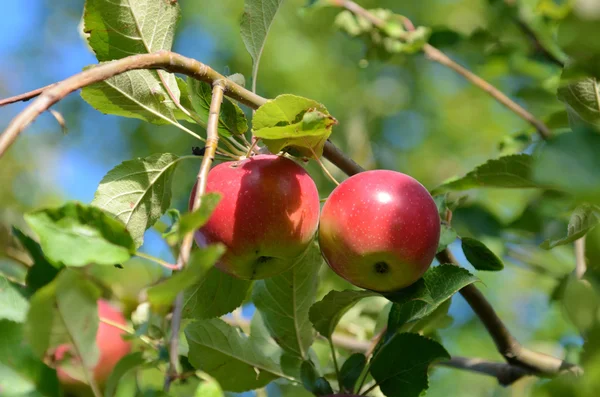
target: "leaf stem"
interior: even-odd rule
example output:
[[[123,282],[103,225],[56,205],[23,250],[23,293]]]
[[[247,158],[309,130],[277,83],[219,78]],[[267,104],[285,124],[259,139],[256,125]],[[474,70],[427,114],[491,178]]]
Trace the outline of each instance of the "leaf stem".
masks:
[[[148,254],[143,253],[138,251],[135,255],[141,258],[146,259],[158,264],[167,269],[172,270],[179,270],[179,268],[176,264],[172,264],[161,259]]]
[[[581,279],[584,275],[587,269],[585,253],[585,247],[586,239],[585,235],[574,242],[575,249],[576,265],[575,269],[574,274],[577,279]]]
[[[340,389],[342,388],[342,383],[340,371],[336,355],[335,347],[332,340],[331,336],[328,340],[332,355],[335,370],[337,379]]]
[[[118,329],[131,335],[137,336],[134,329],[115,322],[106,318],[100,317],[100,322],[101,322]],[[137,337],[141,340],[153,348],[157,349],[158,347],[156,343],[149,338],[143,335]]]

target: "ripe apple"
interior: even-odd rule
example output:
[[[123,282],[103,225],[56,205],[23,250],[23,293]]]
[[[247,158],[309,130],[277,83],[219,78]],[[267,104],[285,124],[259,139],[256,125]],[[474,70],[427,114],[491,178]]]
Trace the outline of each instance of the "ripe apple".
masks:
[[[209,220],[194,236],[199,246],[220,242],[227,246],[227,251],[216,266],[227,273],[242,279],[262,279],[273,276],[290,268],[300,259],[313,239],[318,226],[320,202],[316,185],[308,173],[298,164],[287,158],[274,155],[257,155],[240,161],[220,163],[208,173],[206,192],[219,192],[223,196]],[[195,186],[190,197],[190,208],[195,197]]]
[[[104,385],[113,369],[119,360],[130,352],[131,344],[121,338],[127,333],[113,326],[99,322],[96,340],[100,355],[98,361],[93,370],[93,375],[96,383],[100,388]],[[57,374],[59,381],[65,390],[76,396],[87,396],[92,394],[90,387],[86,384],[81,363],[72,346],[65,344],[57,347],[53,353],[53,360],[57,365]],[[98,314],[100,318],[104,318],[121,325],[126,325],[127,323],[121,312],[110,305],[107,301],[100,299],[98,303]]]
[[[342,183],[331,193],[322,210],[319,231],[319,242],[324,257],[331,268],[339,275],[356,286],[380,292],[392,292],[408,286],[417,281],[430,266],[437,249],[440,232],[440,222],[436,204],[426,189],[412,177],[398,172],[386,170],[374,170],[360,173],[349,178]]]

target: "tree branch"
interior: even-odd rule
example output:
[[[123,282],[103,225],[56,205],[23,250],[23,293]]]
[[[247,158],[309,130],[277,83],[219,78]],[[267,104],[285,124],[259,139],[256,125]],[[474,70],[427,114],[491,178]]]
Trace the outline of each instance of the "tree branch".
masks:
[[[33,98],[38,96],[44,91],[50,88],[56,84],[52,84],[45,86],[28,92],[11,97],[0,100],[0,107],[10,104],[23,101],[23,102],[28,101]]]
[[[207,136],[204,156],[197,177],[195,197],[191,210],[192,213],[200,208],[202,201],[202,196],[205,194],[208,175],[218,146],[219,139],[218,130],[219,116],[226,84],[222,78],[214,81],[207,125]],[[177,296],[174,307],[171,323],[171,336],[169,350],[170,364],[165,379],[164,390],[168,392],[172,380],[176,378],[178,374],[179,354],[179,334],[182,316],[184,301],[184,295],[182,290]],[[194,231],[192,230],[186,234],[181,245],[180,252],[177,263],[178,268],[182,269],[189,261],[194,239]]]
[[[500,103],[529,123],[537,130],[541,138],[548,140],[551,136],[551,132],[547,126],[541,121],[536,118],[529,112],[508,97],[499,90],[489,83],[469,70],[454,61],[441,51],[429,44],[424,44],[423,51],[430,60],[437,62],[453,70],[464,77],[471,83],[478,87],[487,93]],[[355,14],[367,20],[380,29],[385,27],[386,21],[374,15],[354,2],[349,0],[330,0],[333,5],[344,8]],[[405,24],[408,30],[415,30],[409,19],[405,19]]]

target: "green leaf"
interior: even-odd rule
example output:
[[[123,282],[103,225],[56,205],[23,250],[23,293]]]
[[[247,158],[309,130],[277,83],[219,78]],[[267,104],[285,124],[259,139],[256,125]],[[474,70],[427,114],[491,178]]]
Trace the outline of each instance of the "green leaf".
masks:
[[[135,251],[134,241],[121,223],[113,219],[97,208],[76,203],[69,203],[59,208],[52,208],[26,213],[25,219],[31,228],[40,238],[40,244],[45,255],[52,261],[62,263],[67,266],[83,266],[93,263],[104,265],[112,265],[124,262],[129,259]]]
[[[38,243],[18,229],[13,226],[13,235],[17,238],[33,260],[33,265],[28,269],[26,277],[26,283],[28,291],[34,292],[51,282],[59,272],[58,268],[48,261]]]
[[[116,365],[112,371],[106,383],[104,393],[104,397],[111,397],[116,396],[118,385],[122,378],[135,369],[144,365],[146,361],[143,356],[143,352],[134,352],[136,353],[129,354],[123,357]]]
[[[571,133],[565,133],[557,136],[550,141],[545,143],[540,149],[533,167],[533,177],[536,182],[551,188],[563,191],[581,200],[593,203],[600,203],[600,155],[600,134],[590,129],[577,129]]]
[[[600,304],[599,298],[598,294],[587,280],[581,280],[572,278],[567,281],[562,299],[562,303],[566,313],[576,327],[583,333],[584,333],[594,325]]]
[[[424,274],[423,279],[425,289],[419,289],[415,291],[415,295],[410,298],[406,297],[404,302],[396,303],[392,306],[389,317],[388,324],[388,335],[392,335],[401,326],[406,323],[418,320],[428,315],[460,289],[478,280],[466,270],[457,266],[448,264],[443,264],[431,268]],[[429,296],[430,302],[426,301]],[[425,299],[418,299],[423,296]]]
[[[206,372],[217,380],[222,386],[224,390],[239,392],[251,390],[265,386],[271,381],[280,377],[285,377],[277,363],[266,356],[253,344],[252,340],[240,334],[238,330],[219,319],[209,319],[195,322],[186,327],[185,333],[189,346],[189,361],[195,368]]]
[[[366,358],[364,354],[360,353],[355,353],[348,357],[340,369],[340,376],[341,384],[344,390],[349,392],[353,392],[357,381],[362,373],[366,364]]]
[[[252,73],[253,89],[254,93],[260,60],[266,41],[267,36],[275,16],[283,0],[245,0],[244,5],[244,12],[242,16],[240,27],[241,36],[246,48],[253,60],[253,69]]]
[[[440,237],[438,245],[437,252],[438,253],[442,251],[449,245],[456,240],[458,236],[455,230],[449,226],[442,223],[441,228]]]
[[[483,243],[475,239],[467,237],[462,237],[462,249],[467,259],[475,269],[483,271],[498,271],[504,268],[503,262]]]
[[[573,82],[569,82],[565,76],[566,72],[564,72],[562,77],[563,81],[562,85],[558,90],[558,98],[565,103],[568,108],[579,116],[584,121],[593,125],[600,127],[600,85],[597,79],[593,77],[585,77]]]
[[[264,280],[257,281],[254,286],[252,299],[256,307],[260,312],[267,328],[271,335],[284,350],[303,359],[307,359],[308,350],[313,341],[313,333],[311,324],[309,320],[309,310],[316,297],[318,281],[318,273],[323,260],[318,246],[313,244],[302,260],[289,270],[277,276]]]
[[[229,137],[227,136],[238,135],[245,133],[248,129],[248,125],[246,117],[244,113],[240,107],[229,99],[225,98],[222,103],[219,116],[218,132],[220,136]],[[200,124],[206,126],[208,119],[210,106],[212,95],[212,89],[210,84],[188,77],[187,82],[187,92],[188,98],[197,117]]]
[[[222,271],[215,267],[209,270],[206,276],[193,286],[185,290],[185,295],[183,313],[184,318],[200,319],[207,318],[218,317],[228,313],[240,306],[246,297],[252,282],[248,280],[242,280],[234,277]]]
[[[302,362],[300,371],[301,375],[301,380],[304,387],[309,391],[317,396],[333,395],[333,391],[330,384],[324,377],[319,376],[315,367],[312,361],[307,360]]]
[[[208,377],[208,376],[204,375],[203,380],[198,386],[195,391],[194,397],[226,397],[221,387],[217,381]]]
[[[64,269],[54,281],[36,292],[31,299],[25,329],[26,337],[34,351],[39,357],[43,357],[48,351],[62,344],[70,344],[73,348],[72,353],[81,358],[82,366],[91,371],[99,358],[99,354],[96,342],[96,334],[99,322],[97,306],[97,302],[100,292],[98,288],[79,273],[71,269]]]
[[[384,394],[388,396],[419,397],[423,391],[428,389],[428,369],[431,363],[443,359],[449,359],[450,356],[443,346],[434,341],[416,334],[405,333],[397,335],[384,345],[372,361],[370,367],[370,372]]]
[[[137,248],[142,244],[144,233],[147,229],[154,225],[170,206],[172,192],[171,190],[173,175],[180,158],[173,154],[165,153],[163,154],[155,154],[148,157],[125,161],[108,172],[101,181],[91,204],[107,212],[124,224],[134,240]]]
[[[29,303],[25,297],[20,292],[18,287],[2,276],[0,274],[0,320],[8,320],[20,323],[24,322],[29,308]]]
[[[104,61],[118,59],[134,54],[151,53],[162,50],[171,50],[175,30],[180,14],[178,2],[168,1],[144,0],[87,0],[83,17],[84,27],[84,32],[88,34],[87,38],[99,61]]]
[[[147,290],[148,300],[152,308],[156,312],[166,314],[178,294],[182,291],[194,285],[204,278],[208,272],[225,251],[224,245],[213,245],[205,248],[198,249],[193,252],[189,262],[183,270],[173,275],[165,281],[151,287]]]
[[[328,338],[331,336],[337,324],[343,315],[355,304],[362,299],[381,295],[371,291],[346,290],[344,291],[331,291],[320,301],[313,304],[309,311],[309,318],[316,330],[322,335]]]
[[[566,237],[556,240],[546,240],[539,246],[544,249],[551,249],[557,246],[571,243],[587,234],[592,229],[597,225],[600,220],[600,213],[597,206],[583,204],[575,209],[572,214],[568,224]]]
[[[56,371],[51,369],[35,356],[31,348],[24,340],[23,325],[6,320],[0,320],[0,390],[3,396],[29,396],[58,397],[62,395],[60,391]]]
[[[180,217],[179,224],[177,232],[180,240],[182,240],[187,233],[197,230],[207,222],[223,196],[219,193],[207,193],[202,196],[201,204],[200,208],[192,213],[187,213]]]
[[[445,183],[432,190],[432,194],[435,195],[449,191],[466,190],[474,188],[496,187],[509,188],[524,188],[539,187],[531,177],[533,160],[530,155],[524,154],[506,156],[491,160],[477,167],[463,177]]]
[[[293,149],[303,156],[311,158],[322,155],[324,145],[331,133],[333,125],[337,124],[337,120],[331,116],[323,105],[313,100],[289,94],[285,94],[268,101],[257,110],[253,119],[253,133],[256,137],[261,139],[272,153],[277,153],[283,150]]]

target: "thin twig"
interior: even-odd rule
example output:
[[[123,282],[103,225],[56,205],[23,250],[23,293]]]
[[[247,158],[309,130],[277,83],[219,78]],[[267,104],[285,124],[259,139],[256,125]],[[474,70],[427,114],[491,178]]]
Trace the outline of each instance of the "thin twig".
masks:
[[[469,70],[454,61],[441,51],[429,44],[424,44],[423,51],[430,60],[437,62],[453,70],[481,89],[486,92],[500,103],[529,123],[537,130],[541,138],[547,141],[551,136],[551,132],[547,126],[540,120],[536,118],[529,112],[508,97],[499,90],[489,83]],[[385,28],[386,21],[374,15],[357,4],[352,1],[346,0],[331,0],[334,5],[344,8],[355,14],[366,19],[378,28]],[[405,18],[407,30],[413,30],[414,26]]]
[[[219,141],[218,126],[220,110],[223,99],[226,84],[224,80],[216,80],[213,84],[212,96],[207,125],[207,130],[206,149],[204,155],[197,177],[196,192],[194,201],[192,204],[191,212],[195,211],[200,208],[202,201],[202,197],[206,190],[207,177],[215,155]],[[172,380],[177,376],[179,360],[179,334],[182,317],[184,298],[183,292],[179,292],[175,302],[171,323],[171,333],[169,347],[170,364],[165,379],[164,386],[164,390],[168,392]],[[185,235],[181,245],[180,252],[177,263],[178,268],[182,269],[189,261],[194,238],[194,231],[191,231]]]
[[[587,269],[585,253],[585,235],[575,241],[574,246],[575,244],[575,249],[576,265],[575,269],[574,274],[577,279],[581,279],[584,275]]]
[[[177,264],[172,264],[165,261],[159,258],[146,254],[142,252],[136,252],[136,256],[153,262],[158,264],[163,267],[170,270],[178,270],[179,268]]]
[[[0,107],[10,104],[23,101],[28,101],[33,98],[39,95],[44,91],[50,88],[57,83],[52,84],[48,85],[28,92],[7,98],[0,100]]]

